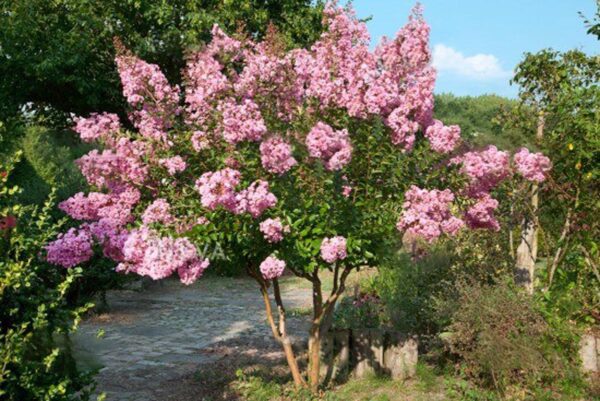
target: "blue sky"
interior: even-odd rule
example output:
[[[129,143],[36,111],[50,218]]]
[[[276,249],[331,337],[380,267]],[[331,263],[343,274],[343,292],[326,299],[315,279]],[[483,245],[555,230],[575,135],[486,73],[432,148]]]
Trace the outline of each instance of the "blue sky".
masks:
[[[434,64],[438,70],[436,92],[450,92],[460,95],[476,95],[486,93],[494,93],[505,96],[515,96],[518,89],[508,83],[514,67],[522,58],[523,52],[533,52],[549,47],[559,50],[578,48],[589,54],[600,54],[600,42],[594,37],[585,33],[586,28],[578,10],[590,18],[595,14],[596,0],[421,0],[425,17],[431,28],[431,45],[434,55]],[[393,37],[397,31],[406,21],[415,0],[354,0],[353,5],[359,17],[373,17],[368,26],[373,42],[377,43],[383,35]]]

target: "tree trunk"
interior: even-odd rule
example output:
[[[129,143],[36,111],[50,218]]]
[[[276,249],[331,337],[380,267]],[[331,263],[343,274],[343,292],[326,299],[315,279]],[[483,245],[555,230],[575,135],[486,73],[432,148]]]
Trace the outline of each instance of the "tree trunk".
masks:
[[[308,352],[309,363],[308,372],[309,386],[313,394],[317,392],[320,382],[320,372],[321,344],[323,336],[329,331],[331,327],[334,308],[338,299],[344,293],[346,280],[352,268],[345,268],[340,275],[339,268],[336,264],[334,270],[333,287],[327,300],[323,302],[321,282],[318,276],[318,272],[313,273],[311,280],[313,284],[313,322],[309,334],[309,354]]]
[[[246,268],[248,274],[256,280],[259,285],[265,306],[266,317],[274,337],[282,346],[294,383],[298,387],[306,386],[306,383],[300,372],[297,359],[294,353],[291,341],[286,331],[286,318],[280,291],[277,279],[273,279],[273,290],[276,303],[278,310],[279,319],[276,325],[268,292],[267,282],[262,277],[258,271],[248,264]]]
[[[538,232],[534,217],[537,212],[538,206],[538,185],[533,183],[531,199],[532,216],[528,217],[524,219],[521,231],[521,240],[516,252],[516,261],[515,282],[526,289],[528,293],[533,294],[534,284],[535,265],[537,257],[537,247],[538,249],[537,238]]]
[[[528,293],[533,294],[534,287],[535,264],[537,259],[538,245],[538,238],[537,215],[539,205],[538,184],[534,183],[531,188],[531,215],[523,219],[521,231],[521,240],[516,252],[515,282],[526,289]],[[539,143],[543,139],[544,125],[545,123],[544,114],[540,112],[537,126],[536,139]]]

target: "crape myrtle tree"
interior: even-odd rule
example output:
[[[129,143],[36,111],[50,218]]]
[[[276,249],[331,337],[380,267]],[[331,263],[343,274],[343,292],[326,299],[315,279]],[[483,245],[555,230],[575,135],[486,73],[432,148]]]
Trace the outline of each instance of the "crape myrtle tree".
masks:
[[[99,141],[103,146],[78,160],[79,167],[94,190],[87,194],[78,194],[59,205],[63,211],[84,223],[68,231],[47,246],[47,259],[66,268],[86,263],[97,248],[118,263],[116,270],[161,279],[177,272],[182,282],[190,284],[200,277],[210,262],[199,249],[218,244],[232,260],[212,260],[214,264],[234,263],[256,281],[265,305],[268,322],[275,338],[281,343],[295,383],[315,390],[319,383],[319,354],[322,335],[330,328],[332,313],[350,274],[365,265],[375,265],[402,233],[429,243],[444,235],[457,236],[465,228],[498,230],[494,212],[499,203],[490,195],[493,189],[516,172],[525,179],[542,181],[550,163],[544,156],[522,149],[514,158],[492,146],[479,151],[461,148],[459,126],[447,126],[432,118],[435,71],[430,65],[429,30],[418,6],[394,40],[385,39],[371,52],[366,27],[351,11],[329,3],[324,12],[324,32],[311,48],[285,51],[274,30],[261,43],[230,37],[215,25],[211,42],[187,60],[182,88],[170,85],[158,66],[146,63],[121,47],[116,59],[135,132],[123,129],[115,114],[97,114],[78,119],[75,129],[84,141]],[[309,366],[305,375],[301,372],[285,326],[286,315],[278,278],[287,270],[311,283],[313,291],[313,311],[308,350]],[[330,293],[322,292],[322,271],[332,271],[333,283]]]

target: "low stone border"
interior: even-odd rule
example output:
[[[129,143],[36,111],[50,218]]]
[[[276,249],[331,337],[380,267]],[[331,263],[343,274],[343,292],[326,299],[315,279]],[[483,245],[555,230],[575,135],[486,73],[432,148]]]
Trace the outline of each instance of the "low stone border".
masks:
[[[418,343],[416,338],[401,333],[378,329],[350,329],[346,330],[332,330],[324,337],[321,348],[322,356],[321,374],[325,382],[342,382],[350,376],[360,378],[373,374],[389,375],[394,379],[403,380],[414,376],[416,372],[416,366],[418,359]]]

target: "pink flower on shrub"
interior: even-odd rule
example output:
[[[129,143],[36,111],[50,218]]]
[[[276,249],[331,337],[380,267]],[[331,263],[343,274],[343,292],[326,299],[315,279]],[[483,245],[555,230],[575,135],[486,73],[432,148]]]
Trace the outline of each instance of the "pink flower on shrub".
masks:
[[[444,233],[454,235],[464,226],[464,222],[451,214],[450,206],[454,200],[454,196],[450,190],[428,190],[419,188],[413,185],[405,194],[405,200],[401,217],[397,224],[398,231],[406,231],[410,234],[421,237],[429,242],[433,242]]]
[[[120,130],[120,125],[118,116],[116,114],[108,113],[93,113],[87,118],[79,117],[75,119],[76,124],[74,130],[79,134],[82,141],[87,142],[110,138],[111,137]]]
[[[250,99],[244,99],[241,104],[232,99],[228,99],[218,105],[222,115],[222,126],[223,138],[229,143],[234,144],[244,141],[259,141],[267,130],[259,109],[256,103]]]
[[[391,112],[386,121],[386,125],[392,130],[391,142],[395,145],[401,146],[406,151],[412,150],[415,140],[415,135],[419,128],[418,123],[408,118],[408,107],[403,105],[398,107]]]
[[[123,250],[124,261],[117,266],[117,271],[130,272],[149,277],[155,280],[166,278],[176,271],[182,271],[182,279],[187,283],[193,282],[201,273],[202,268],[207,263],[195,264],[198,260],[196,248],[187,238],[160,237],[156,232],[146,227],[142,227],[131,232],[124,243]]]
[[[203,131],[195,131],[192,135],[191,140],[193,149],[198,152],[199,152],[210,147],[210,142],[209,142],[207,133]]]
[[[166,168],[170,175],[174,175],[179,172],[185,171],[187,165],[181,156],[174,156],[174,157],[162,159],[159,160],[159,164]]]
[[[208,259],[200,259],[198,258],[186,264],[179,267],[177,271],[181,282],[186,285],[192,284],[203,275],[203,272],[209,267],[210,263]]]
[[[290,228],[288,225],[284,226],[279,217],[274,219],[270,218],[260,223],[259,228],[263,234],[265,239],[270,243],[274,243],[278,242],[282,240],[284,235],[283,234],[289,232]]]
[[[333,263],[338,260],[342,260],[346,258],[347,254],[346,245],[346,239],[342,236],[337,236],[330,238],[324,238],[321,244],[320,251],[322,259],[329,263]]]
[[[58,236],[57,239],[47,244],[45,248],[47,252],[46,258],[49,263],[60,265],[66,268],[70,268],[87,261],[93,256],[92,243],[92,236],[87,230],[72,228],[65,233]]]
[[[170,212],[170,205],[164,198],[160,198],[155,200],[147,207],[142,215],[142,222],[146,225],[153,223],[158,223],[169,224],[173,221],[173,217]]]
[[[260,264],[259,268],[262,275],[265,280],[272,280],[281,277],[285,269],[286,265],[285,261],[279,259],[273,256],[269,256]]]
[[[240,192],[236,196],[236,213],[241,213],[248,212],[255,218],[259,217],[266,209],[274,206],[277,202],[277,198],[269,189],[269,182],[262,180],[257,180],[251,184],[248,188]]]
[[[196,182],[195,186],[201,197],[201,202],[203,206],[211,210],[215,209],[220,205],[231,211],[235,211],[237,206],[235,187],[240,183],[240,175],[239,171],[228,168],[216,171],[204,173]]]
[[[71,197],[60,203],[59,203],[58,207],[71,217],[77,220],[96,220],[99,218],[98,214],[98,210],[108,205],[112,200],[110,195],[97,192],[91,192],[86,195],[82,192],[79,192]]]
[[[465,214],[465,220],[469,228],[476,229],[482,228],[496,231],[500,231],[500,226],[494,215],[494,211],[498,208],[498,201],[492,198],[489,194],[485,194],[481,198],[477,199],[476,203],[467,210]]]
[[[428,127],[425,132],[425,137],[429,140],[431,147],[435,152],[442,153],[449,153],[454,150],[460,139],[460,127],[457,125],[445,126],[440,120],[434,120],[433,124]]]
[[[278,137],[273,137],[262,142],[260,146],[261,158],[262,166],[269,172],[280,175],[286,172],[298,163],[297,162],[292,155],[292,149],[290,145]]]
[[[485,150],[479,151],[468,152],[461,156],[452,159],[450,163],[461,164],[460,171],[468,177],[470,182],[468,190],[470,196],[476,197],[480,194],[488,192],[502,181],[511,175],[508,152],[500,151],[494,146],[490,145]]]
[[[192,56],[188,62],[184,73],[188,83],[185,90],[185,96],[187,117],[190,123],[201,125],[206,121],[212,110],[211,102],[221,93],[228,89],[231,85],[222,71],[223,66],[216,60],[205,50],[197,53]]]
[[[130,114],[130,118],[141,134],[148,138],[167,143],[167,130],[172,127],[173,117],[179,114],[179,98],[180,92],[179,87],[170,85],[163,73],[157,65],[148,63],[136,57],[128,55],[116,57],[116,62],[123,87],[123,92],[128,102],[134,109]]]
[[[352,147],[349,138],[348,131],[344,129],[342,130],[334,131],[332,127],[322,122],[318,122],[310,131],[306,138],[306,143],[310,156],[321,159],[328,170],[340,170],[351,161]]]
[[[514,161],[518,172],[526,179],[530,181],[543,182],[546,178],[546,173],[551,170],[551,163],[549,158],[540,153],[532,153],[526,148],[521,148],[514,156]]]

